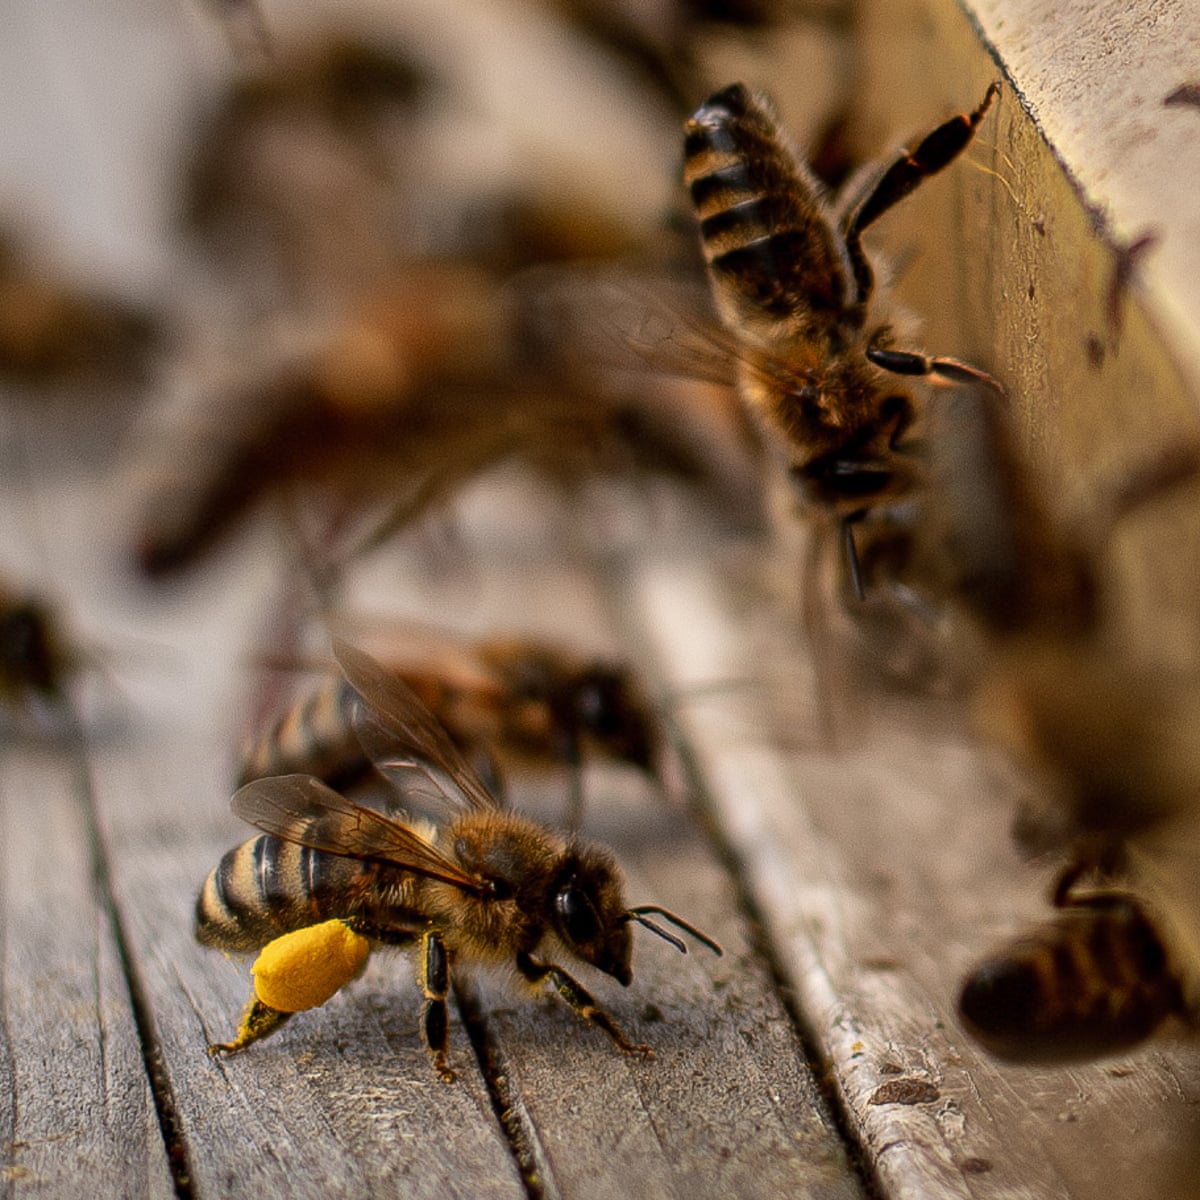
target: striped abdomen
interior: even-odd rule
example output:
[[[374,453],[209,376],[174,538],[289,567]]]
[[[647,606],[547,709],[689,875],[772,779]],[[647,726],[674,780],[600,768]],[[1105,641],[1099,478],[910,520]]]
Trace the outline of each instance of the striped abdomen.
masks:
[[[330,919],[356,917],[369,926],[399,932],[422,925],[422,915],[413,908],[415,879],[403,870],[307,848],[264,833],[226,853],[204,883],[196,904],[195,938],[203,944],[234,951],[254,951],[284,933]]]
[[[832,324],[842,318],[849,303],[846,260],[825,207],[821,185],[788,148],[772,116],[742,85],[736,84],[710,97],[685,124],[685,177],[700,225],[701,241],[722,316],[752,335],[757,323],[775,337],[780,321],[788,322],[794,336],[815,343],[827,338]]]
[[[372,767],[353,729],[352,720],[355,692],[341,675],[330,675],[272,726],[244,748],[237,782],[239,786],[254,779],[294,773],[311,774],[335,788],[342,788],[360,781]]]
[[[1063,909],[1054,920],[1036,927],[981,963],[967,978],[959,997],[958,1012],[970,1034],[996,1057],[1019,1062],[1054,1062],[1079,1061],[1119,1053],[1146,1039],[1168,1016],[1183,1012],[1182,992],[1156,930],[1133,900],[1112,896],[1075,903]]]

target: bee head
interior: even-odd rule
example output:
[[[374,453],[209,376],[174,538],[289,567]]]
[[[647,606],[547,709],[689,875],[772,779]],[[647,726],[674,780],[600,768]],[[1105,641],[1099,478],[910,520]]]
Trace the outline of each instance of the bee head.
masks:
[[[650,771],[658,747],[652,720],[641,700],[637,695],[626,672],[603,664],[594,664],[580,673],[575,682],[573,692],[574,717],[580,729],[598,742],[608,753],[645,771]]]
[[[630,963],[632,946],[620,878],[615,864],[607,854],[595,849],[585,849],[569,856],[555,884],[553,892],[553,918],[555,931],[568,948],[580,958],[615,978],[625,987],[633,979]]]

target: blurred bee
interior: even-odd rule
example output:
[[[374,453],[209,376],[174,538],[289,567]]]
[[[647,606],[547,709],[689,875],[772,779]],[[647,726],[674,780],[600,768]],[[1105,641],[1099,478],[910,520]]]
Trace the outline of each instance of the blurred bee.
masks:
[[[623,372],[583,369],[570,353],[566,330],[545,321],[533,288],[516,286],[475,264],[431,261],[410,266],[306,351],[265,365],[216,397],[198,397],[175,431],[168,431],[156,458],[135,555],[142,572],[155,578],[193,564],[274,488],[298,485],[313,504],[325,500],[352,541],[346,557],[364,551],[451,499],[466,483],[505,461],[516,460],[538,477],[568,491],[599,475],[637,478],[641,472],[681,483],[714,500],[712,508],[752,526],[760,509],[756,471],[757,447],[729,390],[662,378],[637,364]]]
[[[356,295],[365,282],[379,282],[407,250],[401,198],[408,175],[407,157],[397,149],[397,134],[427,100],[431,79],[406,53],[351,37],[328,36],[291,44],[273,42],[269,58],[261,53],[265,34],[256,6],[243,0],[209,0],[224,11],[247,67],[197,124],[183,161],[179,218],[183,231],[216,267],[225,268],[237,292],[249,287],[266,313],[300,303],[320,306]]]
[[[560,646],[530,637],[494,636],[474,642],[444,638],[441,644],[385,664],[436,717],[461,753],[472,763],[482,764],[494,792],[502,787],[501,763],[523,766],[566,766],[572,770],[571,825],[577,825],[582,809],[581,765],[593,755],[634,766],[657,780],[663,742],[656,718],[626,665],[583,658]],[[385,752],[385,745],[363,745],[355,725],[356,690],[346,678],[338,674],[330,676],[244,748],[238,783],[273,775],[308,773],[339,790],[350,788],[370,774],[374,755]]]
[[[1126,515],[1198,475],[1200,456],[1196,444],[1179,439],[1128,467],[1120,481],[1100,490],[1090,521],[1067,522],[1053,515],[1019,452],[1009,410],[984,390],[967,388],[948,398],[930,424],[926,519],[920,524],[930,566],[940,589],[981,634],[974,667],[974,709],[979,730],[1023,769],[1028,789],[1012,831],[1028,856],[1054,855],[1060,863],[1052,894],[1057,913],[998,949],[970,972],[960,992],[959,1012],[965,1027],[991,1054],[1014,1061],[1075,1061],[1121,1052],[1146,1039],[1172,1015],[1190,1020],[1200,957],[1200,925],[1195,915],[1196,799],[1200,792],[1200,754],[1194,736],[1200,705],[1196,682],[1138,662],[1113,627],[1113,600],[1105,549],[1113,528]]]
[[[868,317],[875,277],[860,241],[865,230],[929,176],[945,168],[966,148],[999,91],[993,83],[974,112],[949,119],[889,166],[866,195],[839,210],[831,205],[815,175],[792,153],[766,101],[737,83],[711,96],[686,122],[684,175],[699,223],[700,239],[719,316],[735,340],[742,397],[783,438],[795,483],[806,502],[836,516],[855,593],[864,594],[853,528],[871,508],[901,500],[918,482],[922,465],[905,436],[917,415],[912,393],[895,377],[919,377],[943,383],[999,385],[982,372],[959,361],[893,348],[890,326]]]
[[[30,702],[57,705],[64,699],[67,680],[78,664],[78,656],[70,647],[53,613],[40,599],[14,591],[0,584],[0,701],[13,712],[22,711]]]
[[[264,833],[227,854],[205,882],[196,907],[196,938],[206,945],[238,951],[263,948],[255,969],[255,992],[234,1041],[210,1046],[210,1054],[238,1051],[273,1031],[295,1012],[321,1004],[360,972],[372,944],[417,948],[424,1001],[421,1028],[436,1071],[449,1082],[447,997],[452,971],[475,964],[508,963],[534,988],[548,982],[581,1017],[600,1027],[624,1053],[650,1057],[649,1046],[632,1042],[575,978],[541,951],[556,948],[628,985],[632,977],[630,924],[637,922],[685,952],[685,942],[650,919],[653,912],[720,954],[716,942],[657,905],[626,907],[619,869],[608,850],[551,831],[503,809],[413,692],[370,656],[338,642],[334,654],[361,701],[364,727],[377,726],[391,742],[378,764],[412,812],[427,811],[430,824],[356,804],[309,775],[287,775],[251,781],[234,795],[233,810]]]
[[[1020,1063],[1066,1063],[1119,1054],[1139,1045],[1172,1017],[1189,1018],[1182,984],[1158,930],[1134,897],[1114,892],[1099,892],[1069,899],[1052,919],[1035,926],[992,953],[969,972],[961,988],[957,1008],[959,1018],[972,1037],[997,1058]]]
[[[975,666],[975,713],[981,730],[1032,772],[1033,798],[1019,817],[1014,833],[1029,854],[1059,851],[1069,863],[1059,900],[1079,870],[1121,871],[1128,840],[1155,830],[1189,808],[1193,780],[1200,781],[1200,756],[1190,748],[1192,722],[1198,712],[1194,683],[1135,661],[1113,628],[1113,603],[1105,547],[1122,518],[1200,475],[1200,443],[1180,438],[1132,463],[1117,482],[1101,487],[1088,520],[1065,521],[1051,513],[1018,449],[1010,412],[984,389],[966,388],[947,398],[930,424],[922,557],[936,593],[948,598],[981,636]]]
[[[148,355],[161,333],[155,318],[131,305],[108,296],[90,295],[20,249],[15,235],[0,231],[0,376],[22,383],[46,386],[132,380],[146,370]]]

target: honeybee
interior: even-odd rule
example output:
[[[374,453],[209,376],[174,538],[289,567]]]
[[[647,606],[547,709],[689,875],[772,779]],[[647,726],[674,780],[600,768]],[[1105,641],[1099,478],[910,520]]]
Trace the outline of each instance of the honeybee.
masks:
[[[134,379],[144,371],[149,352],[162,333],[154,316],[112,296],[90,294],[26,251],[11,231],[0,231],[0,375],[27,384],[50,385]]]
[[[254,994],[234,1041],[210,1046],[210,1054],[237,1052],[276,1029],[294,1013],[323,1003],[359,973],[373,944],[417,948],[423,994],[422,1032],[435,1069],[446,1082],[455,1078],[448,1061],[447,997],[452,970],[475,963],[509,963],[534,988],[548,982],[582,1018],[601,1028],[624,1053],[650,1058],[650,1047],[630,1040],[573,975],[547,955],[556,949],[617,979],[625,987],[632,981],[630,924],[641,924],[685,953],[685,942],[652,919],[652,912],[720,955],[717,943],[682,919],[656,905],[626,907],[619,868],[609,850],[549,830],[503,809],[410,688],[370,656],[339,641],[334,654],[362,704],[362,727],[376,726],[391,744],[377,764],[410,809],[429,813],[429,824],[358,805],[309,775],[287,775],[251,781],[233,796],[233,811],[264,832],[226,855],[204,883],[196,906],[196,936],[203,944],[234,951],[260,949]]]
[[[1156,926],[1135,897],[1115,892],[1099,892],[1067,899],[1053,918],[1032,928],[992,953],[968,973],[957,1002],[958,1016],[973,1038],[997,1058],[1022,1063],[1066,1063],[1121,1053],[1143,1042],[1171,1017],[1188,1018],[1183,986]]]
[[[299,485],[305,498],[330,509],[348,546],[331,552],[352,559],[451,499],[467,482],[506,461],[517,461],[538,477],[568,491],[597,476],[639,477],[641,472],[688,486],[722,512],[756,515],[755,447],[728,392],[642,374],[580,370],[562,344],[561,331],[541,321],[536,295],[471,262],[415,261],[305,351],[272,359],[212,395],[197,396],[189,414],[160,446],[136,548],[138,566],[154,578],[192,565],[274,487]]]
[[[67,679],[78,664],[78,656],[70,646],[53,612],[43,601],[33,596],[17,592],[0,585],[0,700],[11,709],[18,710],[32,699],[55,704],[62,700]]]
[[[657,721],[627,665],[583,657],[559,645],[529,636],[492,636],[475,642],[445,638],[423,655],[415,654],[387,663],[387,668],[417,694],[469,761],[487,766],[494,791],[499,784],[499,762],[523,765],[564,765],[573,769],[572,823],[577,823],[581,802],[578,769],[591,754],[629,764],[655,777],[663,744]],[[346,677],[333,673],[244,748],[238,784],[257,778],[300,772],[312,774],[338,790],[353,786],[372,770],[372,746],[363,747],[353,717],[358,694]]]
[[[1114,527],[1123,517],[1195,476],[1200,466],[1196,445],[1181,439],[1134,462],[1117,481],[1101,488],[1089,520],[1068,521],[1053,514],[1018,449],[1009,411],[981,389],[967,388],[948,398],[930,425],[927,512],[921,528],[940,590],[981,633],[975,665],[973,707],[978,729],[1024,771],[1027,790],[1012,829],[1024,854],[1058,859],[1051,897],[1056,913],[995,951],[969,973],[959,997],[959,1015],[970,1034],[999,1059],[1036,1062],[1078,1061],[1128,1050],[1148,1037],[1172,1016],[1191,1020],[1200,940],[1194,902],[1196,798],[1200,791],[1200,760],[1194,736],[1200,701],[1194,680],[1153,669],[1131,654],[1126,639],[1114,637],[1112,588],[1105,549]]]
[[[853,527],[871,507],[901,500],[920,480],[921,463],[905,436],[917,415],[913,395],[893,377],[920,377],[938,383],[999,385],[982,371],[956,360],[891,347],[891,327],[868,319],[875,277],[860,240],[866,229],[929,176],[945,168],[966,148],[999,91],[993,83],[975,111],[946,121],[887,168],[867,194],[839,210],[830,203],[815,175],[792,153],[767,102],[737,83],[714,94],[686,121],[684,175],[699,223],[700,240],[718,313],[736,342],[741,395],[784,440],[793,479],[805,501],[838,520],[854,592],[863,594]]]

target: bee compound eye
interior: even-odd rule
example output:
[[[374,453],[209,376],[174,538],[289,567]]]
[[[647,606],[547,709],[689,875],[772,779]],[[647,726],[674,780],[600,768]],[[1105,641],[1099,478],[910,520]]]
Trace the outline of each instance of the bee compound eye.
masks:
[[[583,944],[595,939],[600,930],[599,916],[589,897],[578,887],[571,885],[559,891],[555,899],[555,903],[562,930],[572,943]]]

